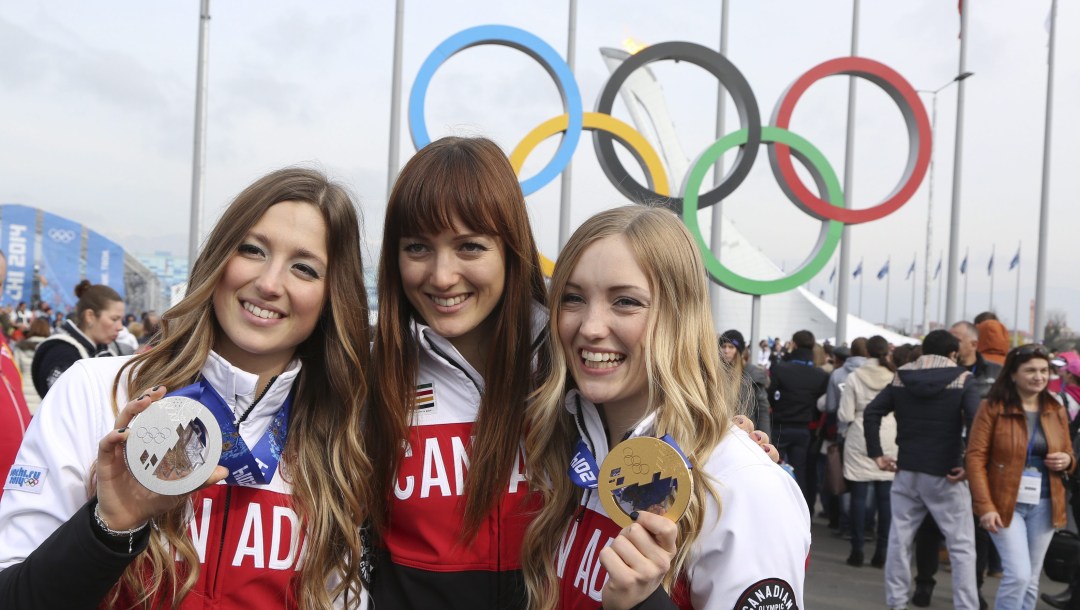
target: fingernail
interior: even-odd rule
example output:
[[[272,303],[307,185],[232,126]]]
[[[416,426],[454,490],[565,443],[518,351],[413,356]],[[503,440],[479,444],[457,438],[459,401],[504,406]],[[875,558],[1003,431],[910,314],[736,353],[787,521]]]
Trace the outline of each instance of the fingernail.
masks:
[[[771,449],[767,446],[762,446],[762,449],[767,453],[769,453],[769,449]]]
[[[163,386],[159,384],[159,385],[156,386],[152,388],[152,391],[156,391],[160,389]]]
[[[146,398],[149,394],[146,394],[144,393],[135,400],[140,401]]]
[[[758,441],[762,440],[760,439],[762,438],[760,433],[758,432],[754,432],[753,434],[753,438]]]
[[[119,429],[118,428],[117,433],[121,434],[125,432],[127,429],[127,427],[123,427]]]
[[[629,515],[632,521],[636,521],[638,519],[639,515],[638,511],[632,511]]]

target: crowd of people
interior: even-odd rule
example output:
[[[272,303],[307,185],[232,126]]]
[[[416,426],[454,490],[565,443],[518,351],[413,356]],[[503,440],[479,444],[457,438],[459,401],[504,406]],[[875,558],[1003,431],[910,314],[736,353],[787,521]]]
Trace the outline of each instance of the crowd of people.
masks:
[[[775,445],[801,488],[808,511],[819,504],[834,533],[850,540],[849,566],[862,567],[866,564],[865,539],[869,534],[876,541],[869,565],[884,569],[885,602],[888,608],[925,607],[931,603],[942,543],[951,566],[954,608],[987,608],[982,589],[987,574],[1001,577],[994,603],[997,609],[1033,609],[1039,596],[1039,574],[1054,531],[1066,527],[1067,497],[1080,509],[1080,490],[1071,483],[1076,466],[1074,444],[1080,424],[1080,357],[1072,350],[1055,355],[1039,344],[1010,347],[1006,329],[990,311],[971,320],[928,333],[920,345],[890,345],[883,337],[857,338],[844,347],[819,346],[809,331],[797,331],[787,344],[761,342],[769,383],[757,382],[758,389],[765,388],[770,405]],[[1080,608],[1080,574],[1063,594],[1045,593],[1041,598],[1055,607]],[[911,565],[913,553],[917,572],[912,583]]]
[[[956,608],[979,608],[978,586],[996,547],[1003,572],[998,608],[1032,608],[1049,533],[1063,525],[1067,475],[1077,468],[1070,438],[1080,396],[1080,355],[1050,355],[1039,345],[1009,349],[994,318],[932,331],[914,350],[874,336],[832,348],[801,330],[783,345],[763,341],[753,363],[744,334],[734,328],[716,336],[700,252],[679,217],[664,208],[634,205],[604,211],[581,223],[545,281],[519,183],[503,151],[488,139],[449,137],[425,146],[402,169],[388,199],[377,278],[378,323],[369,319],[356,204],[345,189],[315,170],[287,168],[263,176],[237,195],[209,236],[194,265],[184,299],[160,316],[130,317],[111,288],[80,283],[77,307],[60,321],[16,307],[6,317],[10,343],[30,342],[29,375],[43,402],[32,418],[17,386],[19,357],[0,344],[0,376],[10,391],[0,398],[0,469],[7,474],[0,504],[0,608],[264,607],[273,608],[680,608],[803,607],[811,518],[819,501],[833,525],[850,533],[852,566],[864,566],[866,529],[876,527],[871,565],[883,568],[888,607],[929,604],[935,566],[927,566],[911,596],[911,547],[949,550]],[[135,478],[125,448],[142,429],[137,417],[167,395],[194,397],[212,414],[225,440],[220,463],[196,491],[179,496],[158,494]],[[191,469],[207,435],[180,427],[178,444],[147,468],[161,478]],[[678,465],[649,455],[673,450]]]

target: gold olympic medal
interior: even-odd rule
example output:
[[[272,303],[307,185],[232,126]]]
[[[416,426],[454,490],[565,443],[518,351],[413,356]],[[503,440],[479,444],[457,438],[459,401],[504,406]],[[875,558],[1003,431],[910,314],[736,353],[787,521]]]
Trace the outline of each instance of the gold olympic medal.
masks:
[[[125,445],[125,458],[132,476],[149,490],[164,495],[181,495],[189,493],[204,484],[218,464],[222,450],[222,433],[217,421],[207,407],[192,398],[170,396],[153,403],[144,411],[133,418],[129,425],[130,433]]]
[[[629,513],[645,511],[664,516],[676,523],[685,512],[693,491],[693,483],[690,471],[679,452],[661,439],[650,437],[635,437],[620,443],[608,453],[601,466],[598,487],[601,502],[609,517],[621,527],[628,527],[632,522]]]

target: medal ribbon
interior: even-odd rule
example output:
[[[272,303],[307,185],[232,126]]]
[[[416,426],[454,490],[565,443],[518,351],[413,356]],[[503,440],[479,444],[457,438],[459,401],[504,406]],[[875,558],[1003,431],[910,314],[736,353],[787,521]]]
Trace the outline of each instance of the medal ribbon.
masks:
[[[575,447],[575,453],[567,472],[574,484],[579,487],[586,489],[596,489],[598,485],[597,480],[598,469],[595,456],[583,439],[579,439]],[[664,435],[659,439],[673,447],[682,458],[687,468],[692,469],[691,464],[675,440],[669,435]]]
[[[239,486],[265,485],[274,478],[287,435],[288,421],[295,388],[291,391],[266,431],[251,450],[241,436],[233,414],[226,402],[203,377],[198,382],[171,392],[166,396],[180,396],[193,399],[205,405],[215,417],[222,433],[222,453],[219,463],[229,469],[229,475],[225,480],[228,485]]]

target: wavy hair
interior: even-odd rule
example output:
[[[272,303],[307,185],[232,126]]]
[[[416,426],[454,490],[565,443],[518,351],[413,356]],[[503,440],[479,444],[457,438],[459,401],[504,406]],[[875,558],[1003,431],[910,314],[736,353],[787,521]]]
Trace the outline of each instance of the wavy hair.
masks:
[[[327,300],[313,333],[297,347],[295,355],[302,363],[281,464],[282,474],[292,485],[292,502],[303,524],[306,540],[297,590],[281,593],[295,598],[303,608],[330,609],[338,596],[359,600],[361,543],[359,528],[370,491],[370,464],[360,436],[362,409],[368,393],[364,375],[369,365],[369,317],[363,280],[359,222],[353,200],[344,188],[311,169],[285,168],[262,177],[238,195],[215,226],[191,270],[187,293],[181,302],[161,315],[161,328],[152,349],[124,364],[113,383],[114,411],[119,387],[124,382],[128,397],[160,384],[173,389],[194,383],[209,353],[223,333],[212,310],[212,294],[227,264],[254,225],[272,205],[283,202],[305,202],[318,209],[327,227]],[[122,590],[133,595],[139,605],[147,609],[166,596],[176,609],[198,580],[199,558],[187,531],[190,512],[186,502],[156,519],[161,535],[150,536],[150,548],[130,565],[106,602],[113,606]]]
[[[1050,356],[1046,347],[1036,344],[1029,344],[1012,348],[1006,355],[1002,368],[987,394],[985,400],[990,403],[1000,403],[1006,408],[1021,407],[1021,399],[1015,382],[1012,377],[1022,365],[1034,359],[1044,359],[1049,364]],[[1048,384],[1038,393],[1038,402],[1040,409],[1056,399],[1050,391]]]
[[[374,485],[370,516],[376,534],[385,534],[392,491],[415,408],[415,389],[420,347],[412,331],[413,320],[420,318],[405,295],[399,264],[401,238],[437,234],[463,223],[465,229],[498,237],[504,248],[505,270],[504,294],[493,312],[495,329],[486,347],[485,386],[474,427],[464,493],[466,498],[462,540],[470,540],[506,490],[521,441],[526,400],[536,381],[533,370],[532,303],[546,304],[546,290],[524,200],[518,181],[503,151],[493,141],[483,138],[446,137],[427,145],[408,161],[395,183],[388,201],[378,275],[379,319],[373,346],[372,399],[365,428],[365,442],[373,461]]]
[[[552,276],[550,333],[557,338],[560,313],[559,302],[574,268],[587,247],[606,237],[621,235],[627,240],[638,264],[647,276],[652,297],[644,345],[650,412],[656,412],[656,435],[671,434],[694,465],[704,464],[730,427],[736,388],[731,374],[718,355],[703,263],[692,237],[675,215],[666,209],[634,205],[602,211],[580,226],[563,249]],[[568,378],[565,349],[558,345],[548,345],[547,358],[552,368],[545,382],[532,396],[527,414],[526,456],[529,481],[543,496],[543,508],[527,530],[521,555],[531,607],[549,610],[557,606],[558,588],[554,558],[566,527],[581,499],[581,490],[574,486],[566,475],[577,434],[572,417],[562,406],[573,379]],[[677,554],[663,584],[670,590],[684,564],[704,521],[707,492],[719,504],[720,498],[701,468],[693,468],[694,490],[687,512],[678,523]]]

